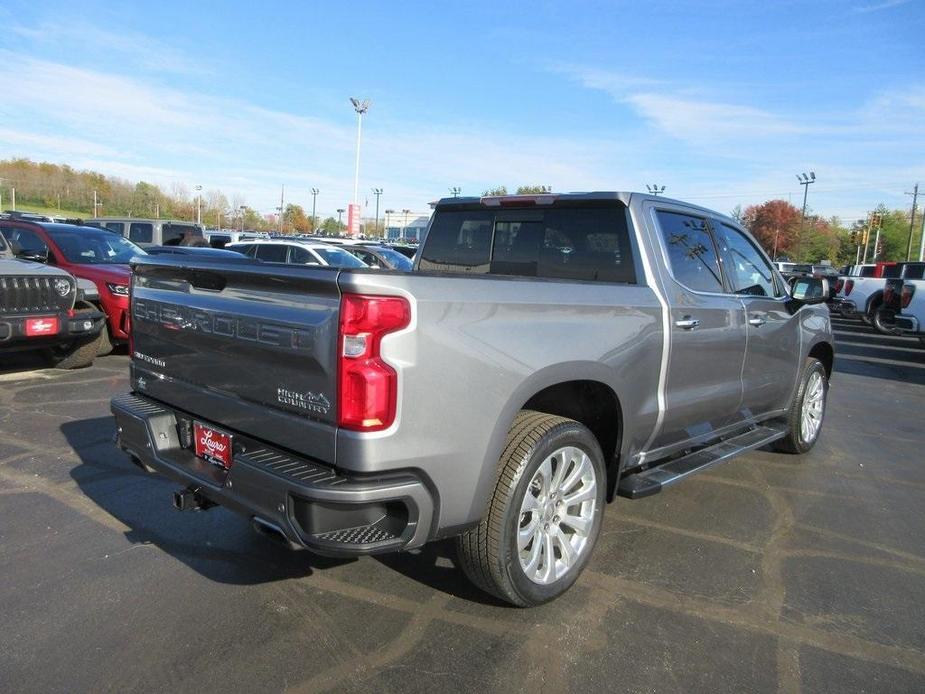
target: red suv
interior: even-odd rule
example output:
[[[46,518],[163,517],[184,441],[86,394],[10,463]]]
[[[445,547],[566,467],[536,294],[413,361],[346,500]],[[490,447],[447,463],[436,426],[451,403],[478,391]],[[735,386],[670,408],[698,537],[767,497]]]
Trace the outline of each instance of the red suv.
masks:
[[[77,277],[87,279],[95,283],[98,289],[100,308],[106,313],[111,343],[120,343],[128,340],[130,327],[129,312],[129,288],[131,273],[129,263],[132,257],[146,254],[141,248],[116,233],[91,227],[17,220],[0,220],[0,231],[13,249],[20,257],[43,262],[60,267]],[[106,345],[105,335],[100,353],[111,351],[111,347]]]

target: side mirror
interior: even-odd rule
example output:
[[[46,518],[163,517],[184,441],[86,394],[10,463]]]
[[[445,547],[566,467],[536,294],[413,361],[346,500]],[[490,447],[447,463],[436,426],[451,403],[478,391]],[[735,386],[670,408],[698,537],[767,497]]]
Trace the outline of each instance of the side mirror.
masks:
[[[796,279],[792,286],[792,297],[797,300],[805,304],[817,304],[826,302],[829,298],[830,294],[829,282],[827,278],[801,277]]]
[[[18,258],[25,260],[42,263],[48,263],[48,254],[47,250],[41,250],[31,249],[29,250],[22,250],[16,254]]]

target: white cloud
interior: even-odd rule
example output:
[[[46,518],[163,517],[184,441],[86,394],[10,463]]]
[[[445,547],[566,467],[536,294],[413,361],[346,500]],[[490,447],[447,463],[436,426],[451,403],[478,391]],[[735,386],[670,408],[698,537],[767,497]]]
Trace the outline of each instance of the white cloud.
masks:
[[[66,21],[47,21],[32,27],[13,25],[8,30],[37,44],[78,46],[83,54],[99,53],[111,57],[113,53],[119,53],[126,64],[152,72],[191,75],[209,74],[212,70],[209,66],[196,61],[174,47],[143,34],[126,30],[108,31],[85,21],[70,19]]]
[[[851,11],[858,13],[866,13],[875,12],[906,4],[912,0],[886,0],[882,2],[854,7]]]

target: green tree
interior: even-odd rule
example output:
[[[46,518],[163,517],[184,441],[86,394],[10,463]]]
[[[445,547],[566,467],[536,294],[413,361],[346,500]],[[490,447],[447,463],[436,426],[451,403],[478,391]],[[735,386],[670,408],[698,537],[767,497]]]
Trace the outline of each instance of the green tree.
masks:
[[[335,217],[327,217],[320,226],[320,231],[325,235],[335,236],[343,232],[347,228],[343,223],[339,223]]]
[[[516,194],[520,195],[537,194],[543,194],[552,192],[551,186],[535,185],[521,185],[516,190]]]
[[[503,196],[508,195],[507,187],[502,185],[483,191],[482,195],[483,197],[494,196]]]

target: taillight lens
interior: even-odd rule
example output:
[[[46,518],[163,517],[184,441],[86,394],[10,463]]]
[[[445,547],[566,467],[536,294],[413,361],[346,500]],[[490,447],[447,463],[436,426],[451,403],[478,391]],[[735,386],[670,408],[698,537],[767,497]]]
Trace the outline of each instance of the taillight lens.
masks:
[[[901,302],[902,308],[907,308],[911,302],[915,291],[915,285],[909,284],[904,284],[901,297]]]
[[[841,291],[844,285],[844,280],[840,278],[836,281],[835,290],[836,294],[837,293]]]
[[[894,297],[894,289],[889,285],[885,287],[883,297],[883,303],[888,304],[892,304]]]
[[[853,289],[854,285],[854,280],[847,280],[845,284],[845,290],[844,292],[846,296],[850,295]]]
[[[403,297],[351,294],[343,294],[340,304],[338,426],[359,431],[378,431],[388,428],[395,419],[397,403],[397,373],[381,359],[380,347],[383,336],[407,327],[411,318],[410,303]]]

